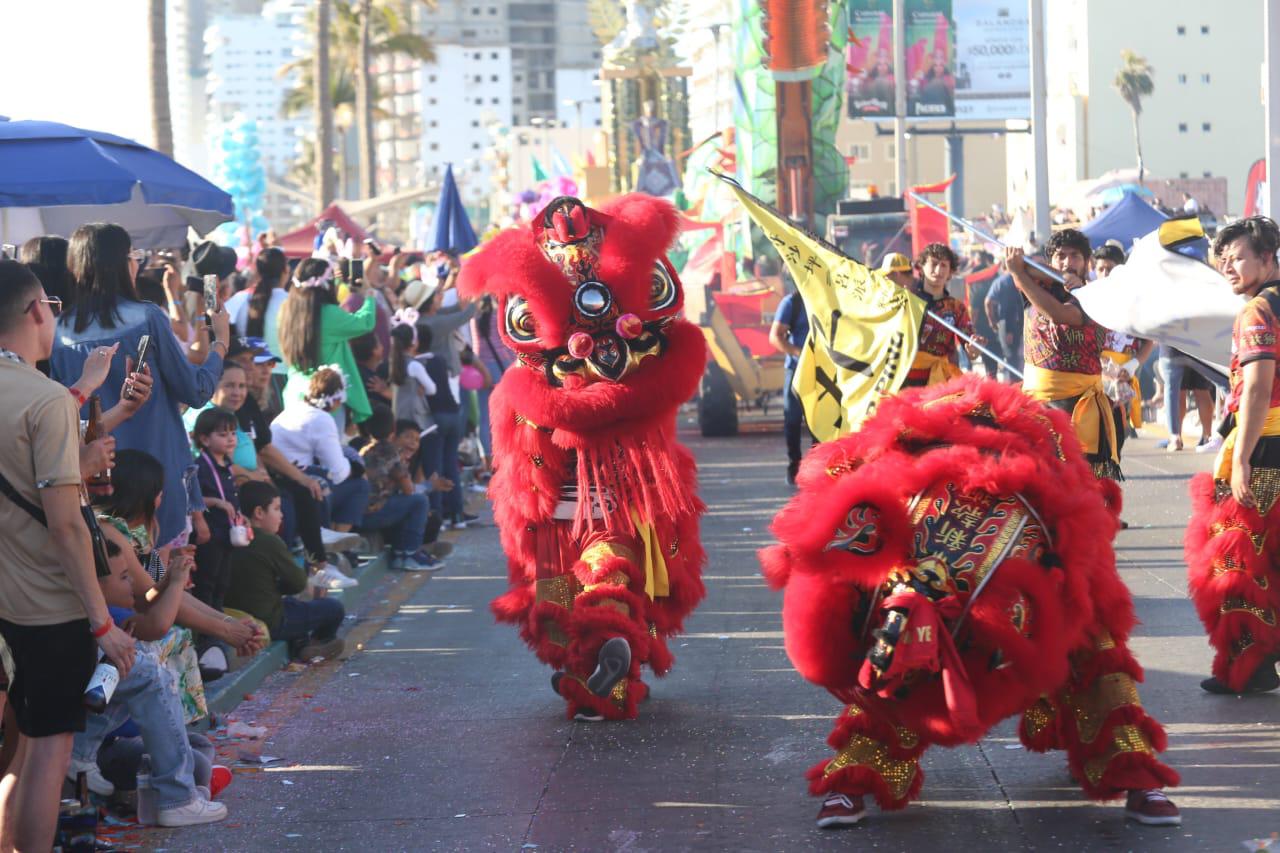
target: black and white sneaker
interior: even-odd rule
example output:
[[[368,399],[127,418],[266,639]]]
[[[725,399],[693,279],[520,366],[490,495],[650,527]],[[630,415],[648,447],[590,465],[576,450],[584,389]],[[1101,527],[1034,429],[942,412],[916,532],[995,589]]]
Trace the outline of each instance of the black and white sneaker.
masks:
[[[603,722],[605,718],[601,713],[589,708],[582,707],[576,711],[573,718],[575,721],[594,722]]]
[[[598,652],[596,669],[586,681],[587,688],[596,695],[602,697],[608,696],[619,681],[626,677],[631,663],[631,651],[628,641],[621,637],[614,637],[604,643]]]

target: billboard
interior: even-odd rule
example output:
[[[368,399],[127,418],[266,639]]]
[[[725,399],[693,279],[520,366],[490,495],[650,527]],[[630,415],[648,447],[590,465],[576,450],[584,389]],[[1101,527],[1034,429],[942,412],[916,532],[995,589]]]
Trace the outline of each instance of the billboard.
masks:
[[[1029,117],[1029,89],[1030,77],[1026,4],[1011,0],[905,0],[907,118],[998,120]],[[847,7],[849,39],[846,58],[848,115],[855,118],[891,118],[895,117],[892,41],[892,0],[850,0]]]
[[[1011,0],[954,0],[953,18],[956,32],[955,118],[985,120],[1030,119],[1030,67],[1028,3]]]

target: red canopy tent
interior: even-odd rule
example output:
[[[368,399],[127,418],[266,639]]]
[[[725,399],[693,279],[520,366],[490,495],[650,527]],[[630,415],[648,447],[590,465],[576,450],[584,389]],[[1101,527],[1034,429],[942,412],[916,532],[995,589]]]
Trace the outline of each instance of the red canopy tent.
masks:
[[[336,204],[330,204],[322,213],[307,224],[287,234],[280,238],[280,245],[288,258],[303,258],[310,257],[314,250],[314,241],[318,233],[317,224],[323,221],[331,222],[357,243],[369,236],[368,232],[354,221]]]

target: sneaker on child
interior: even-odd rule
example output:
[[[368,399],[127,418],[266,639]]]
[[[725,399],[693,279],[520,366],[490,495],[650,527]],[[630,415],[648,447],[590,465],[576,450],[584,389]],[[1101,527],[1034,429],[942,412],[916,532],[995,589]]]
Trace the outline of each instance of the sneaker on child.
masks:
[[[1195,448],[1195,453],[1214,453],[1222,446],[1223,440],[1221,436],[1215,433],[1209,438],[1201,441]]]

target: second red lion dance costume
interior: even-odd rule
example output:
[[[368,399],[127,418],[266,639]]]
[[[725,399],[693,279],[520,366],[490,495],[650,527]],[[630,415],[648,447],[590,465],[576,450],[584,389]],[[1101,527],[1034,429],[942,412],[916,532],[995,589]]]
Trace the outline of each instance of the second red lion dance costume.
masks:
[[[552,681],[570,716],[588,720],[633,718],[648,689],[640,678],[643,663],[662,676],[674,663],[665,641],[704,596],[695,464],[692,455],[675,440],[675,412],[694,393],[704,370],[706,351],[701,330],[681,318],[683,296],[679,280],[664,255],[679,231],[674,207],[648,196],[630,194],[597,211],[567,196],[551,202],[529,227],[501,232],[464,264],[459,285],[465,295],[493,294],[502,336],[518,357],[491,396],[491,415],[496,469],[491,486],[495,515],[509,563],[510,590],[492,603],[497,618],[514,624],[539,658],[557,669]]]
[[[787,653],[800,673],[847,703],[828,741],[837,754],[810,769],[810,791],[825,798],[818,825],[854,824],[864,816],[863,795],[871,794],[883,809],[901,809],[918,796],[925,776],[918,759],[929,746],[974,743],[999,721],[1020,713],[1019,736],[1028,750],[1064,749],[1073,775],[1088,796],[1103,800],[1130,792],[1126,816],[1150,824],[1177,824],[1177,809],[1156,789],[1177,783],[1178,775],[1155,757],[1166,746],[1163,728],[1141,707],[1136,686],[1143,672],[1126,645],[1136,619],[1130,594],[1117,574],[1111,541],[1119,511],[1108,505],[1065,415],[1041,406],[1010,386],[969,378],[887,399],[856,434],[816,446],[801,465],[798,494],[776,518],[772,529],[782,543],[761,552],[766,576],[774,587],[785,587],[784,626]]]

